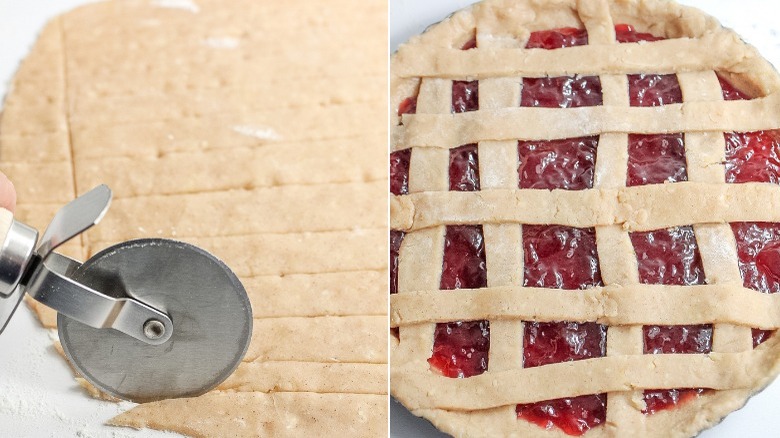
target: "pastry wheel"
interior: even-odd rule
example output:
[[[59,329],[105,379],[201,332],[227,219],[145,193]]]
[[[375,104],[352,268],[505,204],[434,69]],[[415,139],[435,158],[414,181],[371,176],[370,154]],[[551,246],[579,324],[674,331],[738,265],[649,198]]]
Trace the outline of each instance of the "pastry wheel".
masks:
[[[10,211],[0,210],[0,335],[26,293],[39,302],[57,311],[59,336],[66,355],[75,368],[90,382],[104,392],[123,399],[139,402],[200,395],[218,385],[234,371],[246,352],[252,332],[252,311],[246,292],[237,277],[224,263],[205,251],[187,243],[158,238],[127,241],[108,247],[81,264],[52,250],[96,224],[107,211],[112,196],[109,187],[101,185],[69,203],[59,210],[37,243],[38,231],[13,219]]]

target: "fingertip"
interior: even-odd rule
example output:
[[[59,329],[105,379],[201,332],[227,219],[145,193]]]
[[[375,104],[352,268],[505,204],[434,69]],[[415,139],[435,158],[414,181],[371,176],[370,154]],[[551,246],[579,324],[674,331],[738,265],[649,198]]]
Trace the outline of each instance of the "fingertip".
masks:
[[[0,206],[14,213],[17,201],[17,195],[14,183],[9,179],[5,173],[0,172]]]

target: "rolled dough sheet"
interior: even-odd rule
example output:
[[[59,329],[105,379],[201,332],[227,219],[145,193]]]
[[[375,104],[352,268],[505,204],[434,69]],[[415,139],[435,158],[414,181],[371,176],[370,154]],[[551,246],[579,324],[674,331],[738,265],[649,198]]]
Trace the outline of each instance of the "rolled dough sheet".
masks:
[[[86,5],[48,23],[12,81],[0,123],[0,169],[14,181],[18,191],[17,218],[41,229],[63,203],[103,182],[116,194],[111,210],[100,225],[61,250],[81,260],[118,241],[155,236],[179,239],[201,245],[229,264],[243,280],[252,301],[255,320],[250,350],[237,372],[215,390],[201,397],[142,404],[111,420],[114,425],[175,431],[190,436],[387,436],[387,172],[386,168],[387,8],[384,2],[359,0],[262,2],[247,0],[123,0]],[[57,324],[52,311],[30,303],[45,327]]]

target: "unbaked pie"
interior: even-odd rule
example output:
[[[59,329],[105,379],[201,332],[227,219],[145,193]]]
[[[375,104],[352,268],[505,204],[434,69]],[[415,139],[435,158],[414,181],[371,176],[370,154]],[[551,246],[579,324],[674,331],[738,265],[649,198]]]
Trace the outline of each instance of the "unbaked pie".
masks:
[[[713,425],[769,383],[780,370],[780,297],[780,226],[780,75],[750,46],[703,12],[661,0],[489,0],[457,13],[401,46],[391,61],[392,142],[391,167],[391,387],[393,395],[414,413],[454,436],[691,436]]]

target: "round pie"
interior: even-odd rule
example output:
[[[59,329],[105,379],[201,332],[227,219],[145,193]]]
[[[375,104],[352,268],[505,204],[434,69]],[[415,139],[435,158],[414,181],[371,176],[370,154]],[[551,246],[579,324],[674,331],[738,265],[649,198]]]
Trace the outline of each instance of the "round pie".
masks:
[[[780,367],[780,295],[780,213],[780,75],[750,46],[703,12],[661,0],[488,0],[456,13],[400,47],[391,60],[391,187],[391,391],[410,411],[454,436],[692,436],[715,424],[772,381]]]

